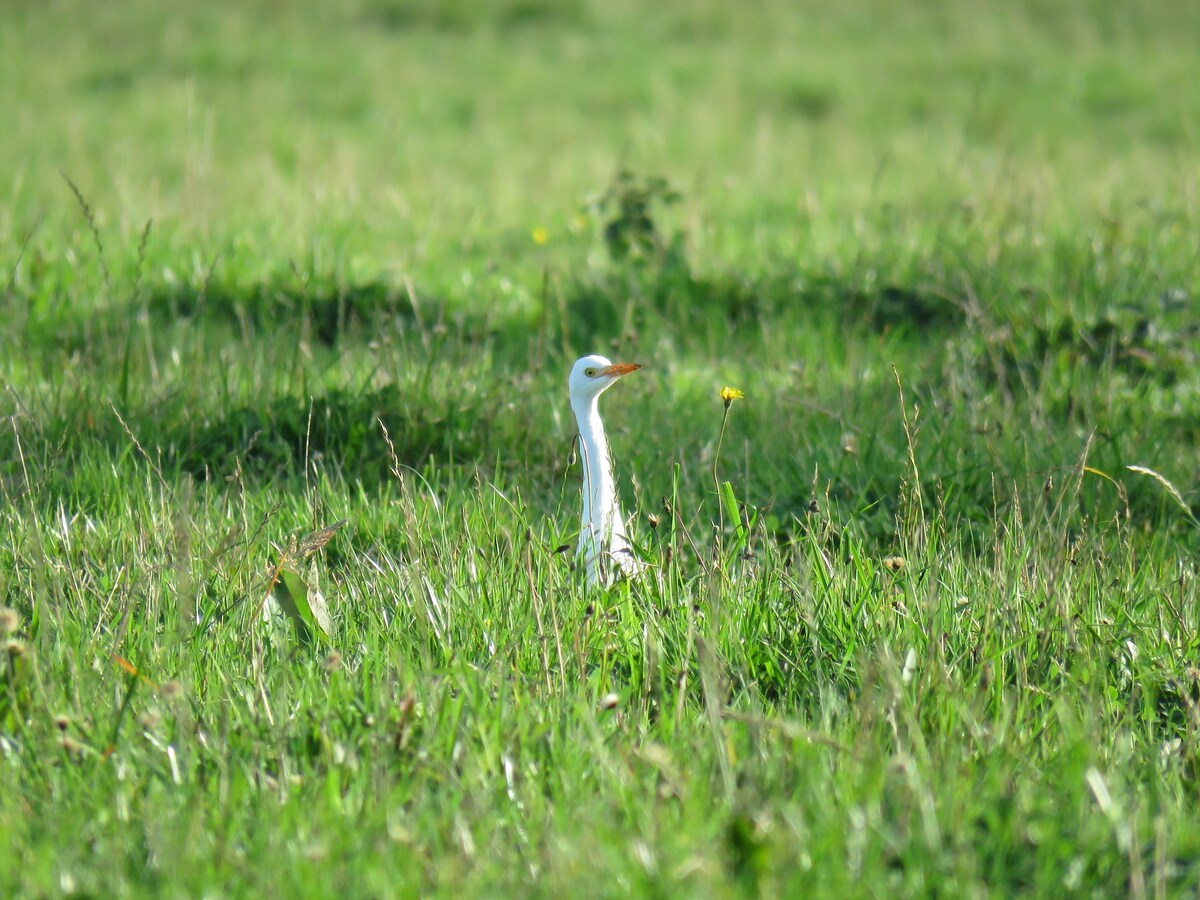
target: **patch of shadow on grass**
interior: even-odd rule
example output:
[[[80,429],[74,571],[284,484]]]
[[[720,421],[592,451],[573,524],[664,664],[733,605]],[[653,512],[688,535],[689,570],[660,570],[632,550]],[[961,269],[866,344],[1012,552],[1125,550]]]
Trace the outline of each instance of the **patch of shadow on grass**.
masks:
[[[113,67],[94,70],[77,80],[76,84],[81,91],[95,94],[118,93],[125,93],[133,87],[137,79],[137,74],[133,69],[118,67]]]
[[[956,328],[963,324],[965,317],[963,307],[943,295],[907,286],[888,284],[875,291],[851,293],[849,306],[876,330],[908,326],[924,331],[933,328]]]
[[[225,329],[244,341],[304,340],[331,348],[346,340],[362,340],[391,330],[424,332],[432,336],[449,333],[462,342],[484,339],[507,320],[491,315],[469,314],[433,299],[415,304],[407,292],[374,282],[359,285],[294,288],[266,282],[252,285],[155,285],[138,289],[135,298],[96,308],[68,302],[49,306],[30,298],[17,308],[21,338],[28,347],[41,348],[59,358],[95,361],[98,366],[111,365],[113,348],[130,347],[136,323],[147,323],[155,334],[167,334],[171,327],[187,320],[201,326]]]
[[[1185,323],[1175,327],[1146,314],[1126,315],[1110,312],[1095,318],[1079,319],[1069,314],[1048,325],[1031,326],[1020,330],[1002,329],[988,337],[992,352],[980,356],[981,361],[991,360],[981,371],[993,383],[1002,383],[1012,391],[1024,385],[1036,387],[1054,372],[1065,373],[1073,369],[1110,370],[1136,380],[1170,388],[1189,375],[1198,363],[1197,339],[1200,335],[1200,326]]]
[[[249,286],[191,285],[152,288],[144,295],[144,307],[152,322],[169,323],[182,318],[222,322],[256,330],[283,321],[311,323],[312,335],[323,344],[333,346],[345,333],[355,331],[382,318],[404,320],[418,325],[421,311],[406,292],[378,282],[368,282],[360,285],[305,287],[295,288],[266,283]],[[432,309],[444,309],[442,304],[431,304]]]
[[[923,333],[956,330],[966,323],[964,308],[948,296],[919,286],[889,284],[867,290],[833,278],[813,277],[797,273],[770,273],[758,275],[731,272],[697,275],[678,265],[657,269],[632,267],[594,276],[583,276],[566,285],[567,328],[572,339],[583,338],[591,346],[601,337],[618,343],[637,338],[640,327],[652,318],[669,324],[688,323],[694,329],[705,324],[717,329],[758,327],[782,315],[800,313],[814,317],[831,315],[847,327],[877,332],[906,328]]]
[[[59,489],[76,490],[71,474],[78,460],[71,457],[81,449],[101,447],[114,458],[147,456],[169,484],[186,475],[200,481],[220,482],[240,480],[247,483],[301,477],[310,465],[317,471],[334,472],[371,490],[396,477],[396,471],[423,470],[429,465],[471,468],[488,463],[494,453],[496,435],[511,432],[506,446],[517,446],[517,423],[502,418],[502,404],[495,397],[481,392],[460,391],[415,401],[398,384],[370,390],[334,390],[310,400],[293,396],[267,398],[258,403],[198,412],[188,398],[175,398],[150,407],[121,411],[125,426],[109,411],[72,410],[58,420],[44,423],[46,434],[76,434],[57,464]]]
[[[508,32],[530,27],[578,27],[587,23],[586,8],[582,0],[433,0],[372,0],[359,15],[361,22],[388,31],[466,34],[485,29]]]
[[[778,103],[785,112],[811,122],[822,121],[834,112],[838,104],[838,96],[835,88],[829,85],[804,82],[791,85],[783,89],[778,96]]]

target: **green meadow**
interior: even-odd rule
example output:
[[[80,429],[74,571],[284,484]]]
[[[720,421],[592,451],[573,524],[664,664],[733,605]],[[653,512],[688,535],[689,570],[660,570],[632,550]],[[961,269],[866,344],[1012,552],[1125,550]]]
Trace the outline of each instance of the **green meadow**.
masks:
[[[1024,0],[637,2],[633,0],[214,0],[204,4],[4,2],[0,9],[0,896],[586,896],[1194,896],[1200,889],[1200,107],[1193,3]],[[642,365],[601,401],[630,532],[653,575],[595,590],[573,568],[581,482],[565,378],[575,358],[591,352]]]

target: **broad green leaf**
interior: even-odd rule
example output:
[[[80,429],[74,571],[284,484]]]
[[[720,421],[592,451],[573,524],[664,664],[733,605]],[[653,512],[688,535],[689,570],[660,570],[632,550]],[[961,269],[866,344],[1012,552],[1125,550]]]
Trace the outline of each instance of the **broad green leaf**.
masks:
[[[723,481],[721,487],[721,499],[727,520],[737,529],[741,522],[739,508],[737,498],[729,481]]]
[[[289,568],[281,568],[272,588],[272,595],[293,624],[299,639],[307,642],[329,634],[330,624],[323,596],[319,592],[311,588],[300,574]]]

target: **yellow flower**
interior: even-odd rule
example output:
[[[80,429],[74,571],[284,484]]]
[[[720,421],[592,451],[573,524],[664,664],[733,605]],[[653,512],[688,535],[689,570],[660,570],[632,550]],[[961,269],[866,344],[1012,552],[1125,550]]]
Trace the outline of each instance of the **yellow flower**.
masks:
[[[547,243],[549,235],[547,229],[541,226],[535,226],[531,232],[531,237],[535,244],[539,245],[544,245]]]
[[[745,397],[744,393],[740,390],[729,386],[724,386],[720,392],[720,397],[724,403],[725,409],[729,407],[735,399],[741,399]]]

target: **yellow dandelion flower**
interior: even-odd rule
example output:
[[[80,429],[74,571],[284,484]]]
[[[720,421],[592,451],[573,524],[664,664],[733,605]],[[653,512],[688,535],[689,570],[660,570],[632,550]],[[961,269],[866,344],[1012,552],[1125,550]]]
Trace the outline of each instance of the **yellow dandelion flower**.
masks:
[[[549,237],[547,229],[542,226],[535,226],[531,232],[531,237],[534,243],[540,246],[546,244]]]
[[[720,392],[720,397],[727,409],[735,399],[741,399],[746,396],[741,390],[728,386],[724,386]]]

